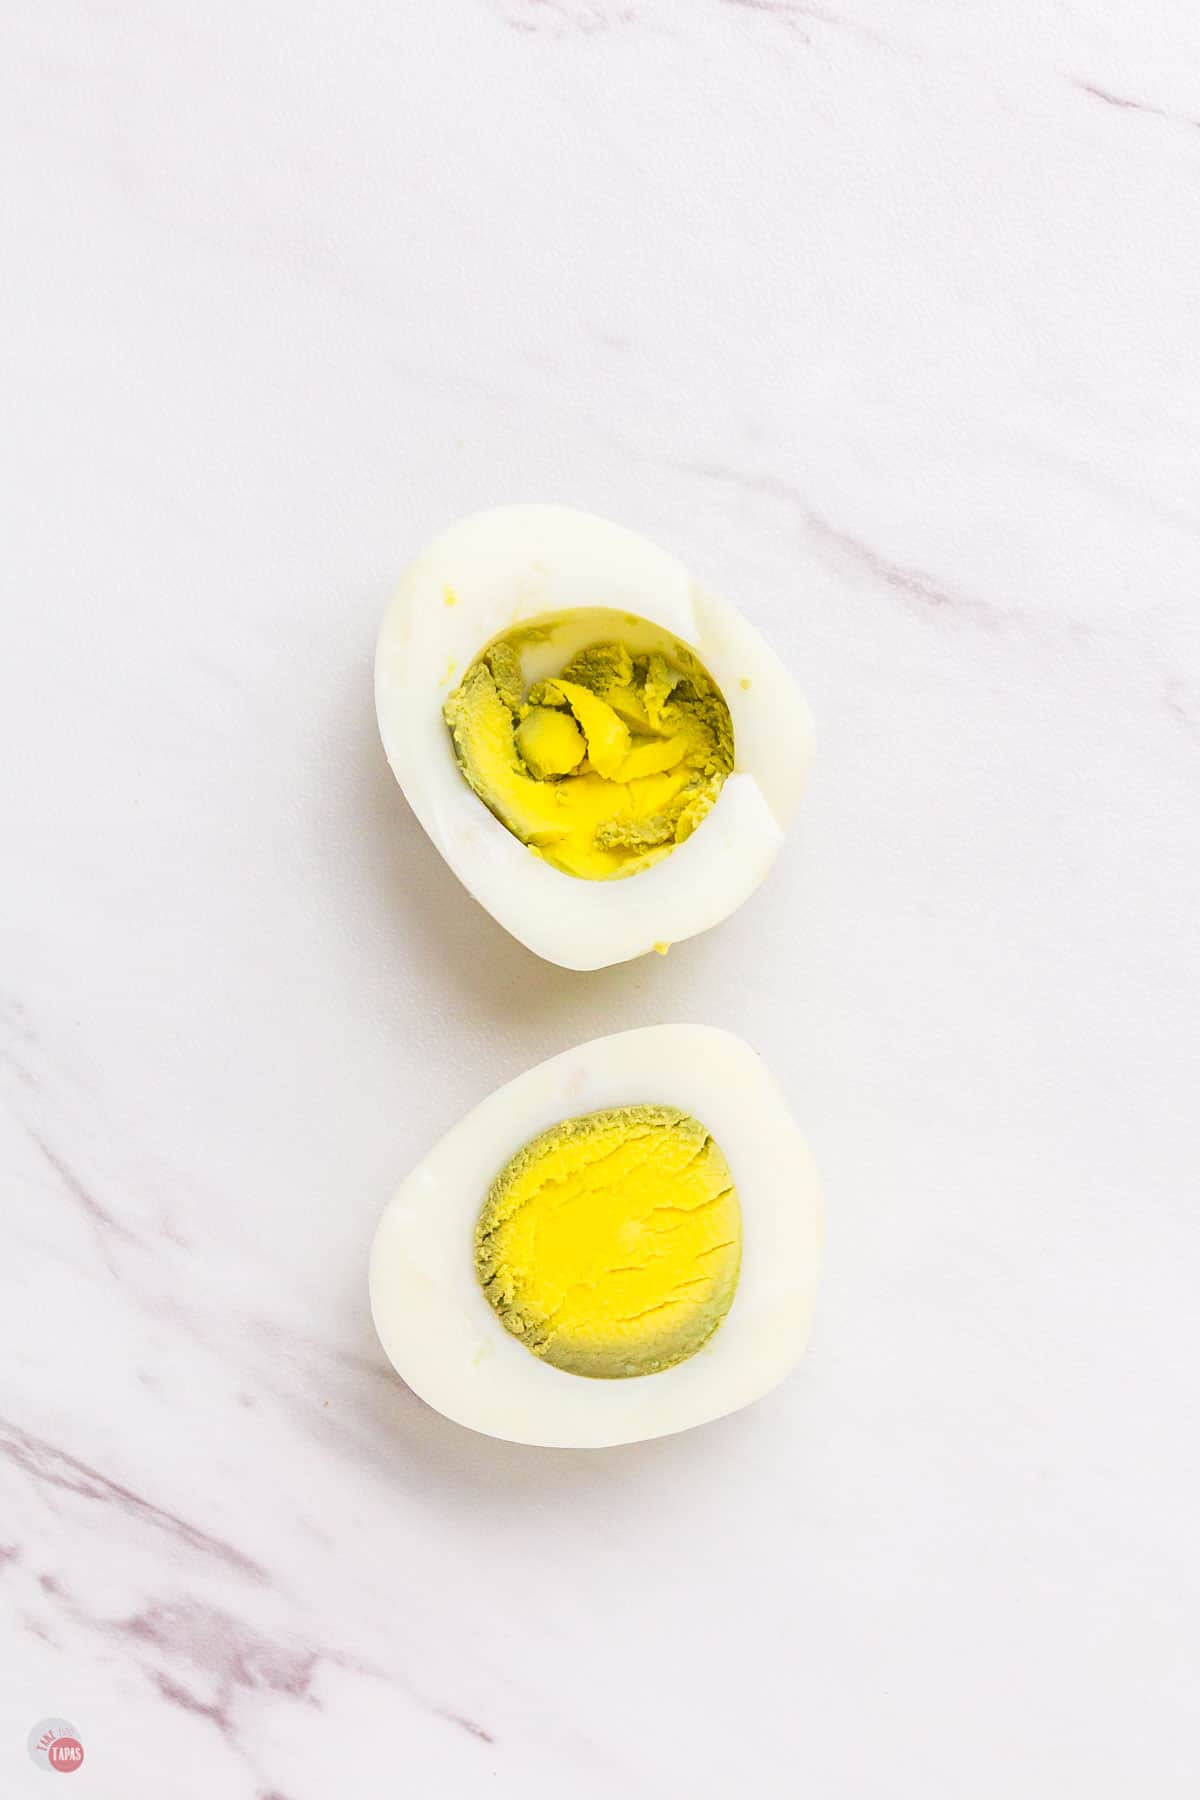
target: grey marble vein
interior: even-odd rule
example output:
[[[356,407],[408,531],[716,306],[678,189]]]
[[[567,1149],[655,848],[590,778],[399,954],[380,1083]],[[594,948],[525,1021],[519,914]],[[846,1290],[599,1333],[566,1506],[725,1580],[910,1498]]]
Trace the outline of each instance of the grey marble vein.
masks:
[[[50,1488],[58,1488],[122,1513],[137,1523],[147,1525],[202,1556],[213,1557],[241,1575],[262,1583],[268,1580],[267,1572],[257,1561],[231,1543],[193,1525],[189,1521],[10,1421],[0,1419],[0,1454],[36,1482]]]

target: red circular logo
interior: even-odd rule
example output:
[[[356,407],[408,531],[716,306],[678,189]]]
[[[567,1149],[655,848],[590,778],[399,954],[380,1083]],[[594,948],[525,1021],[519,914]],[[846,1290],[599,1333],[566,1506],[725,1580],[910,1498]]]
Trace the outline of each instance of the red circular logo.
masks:
[[[27,1740],[28,1753],[35,1765],[46,1772],[69,1773],[80,1767],[84,1759],[84,1752],[77,1728],[70,1722],[60,1717],[51,1717],[40,1721],[32,1727]]]
[[[58,1772],[71,1772],[79,1767],[84,1759],[83,1747],[77,1738],[70,1736],[57,1738],[49,1745],[47,1753],[51,1768]]]

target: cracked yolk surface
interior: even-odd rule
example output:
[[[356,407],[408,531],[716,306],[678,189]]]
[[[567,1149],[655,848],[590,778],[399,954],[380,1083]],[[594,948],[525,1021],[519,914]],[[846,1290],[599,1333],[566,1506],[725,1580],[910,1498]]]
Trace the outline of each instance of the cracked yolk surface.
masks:
[[[535,1354],[565,1372],[597,1378],[620,1378],[659,1372],[692,1356],[717,1329],[733,1301],[741,1261],[741,1216],[736,1188],[722,1151],[699,1121],[676,1108],[641,1104],[567,1119],[529,1142],[511,1159],[492,1184],[475,1230],[475,1261],[482,1289],[505,1327]]]

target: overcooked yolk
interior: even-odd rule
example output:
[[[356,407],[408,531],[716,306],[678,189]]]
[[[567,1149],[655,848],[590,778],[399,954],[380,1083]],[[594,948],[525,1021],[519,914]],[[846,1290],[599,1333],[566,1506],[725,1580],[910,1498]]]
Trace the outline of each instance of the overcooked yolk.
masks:
[[[532,1140],[510,1160],[491,1186],[474,1234],[476,1270],[484,1292],[506,1329],[536,1355],[565,1372],[596,1378],[621,1378],[660,1372],[695,1354],[719,1326],[734,1299],[741,1259],[741,1215],[736,1189],[721,1149],[695,1118],[669,1106],[636,1105],[568,1119]]]
[[[525,687],[519,649],[530,633],[527,627],[493,641],[471,665],[443,708],[462,774],[478,796],[514,835],[563,872],[586,879],[606,879],[635,873],[661,859],[695,830],[712,806],[734,763],[730,714],[722,695],[693,654],[682,645],[635,656],[621,642],[597,644],[575,655],[557,675]]]

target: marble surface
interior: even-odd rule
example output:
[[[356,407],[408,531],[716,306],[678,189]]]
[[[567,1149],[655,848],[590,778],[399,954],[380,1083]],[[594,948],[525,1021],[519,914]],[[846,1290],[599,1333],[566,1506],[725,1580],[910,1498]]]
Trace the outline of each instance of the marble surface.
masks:
[[[813,1795],[825,1799],[1194,1796],[1200,1763],[1195,1112],[1200,736],[1200,17],[1192,1],[408,0],[385,6],[70,1],[7,8],[0,73],[7,254],[0,292],[4,620],[0,1174],[3,1178],[0,1786],[40,1794],[25,1737],[47,1715],[79,1727],[82,1794],[155,1797]],[[819,720],[822,751],[802,822],[766,886],[735,920],[659,961],[572,977],[521,952],[458,889],[410,817],[377,747],[368,679],[375,627],[400,566],[433,530],[470,508],[515,498],[561,498],[613,516],[668,544],[746,609],[803,678]],[[532,1452],[474,1437],[433,1416],[390,1375],[371,1334],[363,1278],[371,1228],[395,1181],[465,1108],[531,1062],[600,1031],[675,1018],[737,1029],[768,1055],[823,1165],[831,1211],[827,1270],[810,1357],[775,1396],[718,1426],[613,1453]]]

